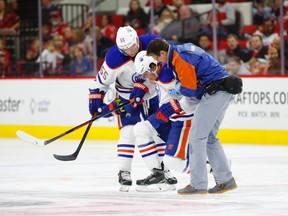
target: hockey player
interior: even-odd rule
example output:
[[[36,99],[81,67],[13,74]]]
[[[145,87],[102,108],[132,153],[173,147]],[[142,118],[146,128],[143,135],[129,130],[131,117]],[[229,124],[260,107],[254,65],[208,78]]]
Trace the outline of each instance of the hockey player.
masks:
[[[169,121],[169,116],[172,123],[171,129],[166,131],[168,139],[165,140],[166,144],[165,156],[163,157],[164,165],[161,157],[154,156],[150,158],[150,168],[153,173],[146,178],[136,182],[137,186],[135,190],[144,191],[156,190],[159,186],[163,191],[166,187],[158,184],[155,188],[155,178],[164,178],[163,176],[166,170],[175,170],[181,172],[186,172],[189,170],[188,163],[188,136],[192,123],[193,113],[198,102],[176,94],[173,91],[177,82],[172,70],[167,67],[167,64],[157,62],[151,57],[146,55],[146,51],[141,51],[136,56],[134,64],[136,73],[153,83],[158,91],[160,106],[159,110],[145,121],[139,122],[134,126],[134,132],[137,142],[146,142],[146,143],[155,141],[158,142],[159,138],[158,134],[156,130],[162,127]],[[160,169],[154,168],[159,166],[162,168]],[[178,99],[180,103],[179,103],[174,99]],[[169,187],[170,185],[165,185]]]
[[[131,26],[127,26],[118,28],[116,39],[116,45],[110,48],[106,55],[105,60],[96,76],[93,87],[89,89],[89,110],[91,114],[105,112],[105,110],[109,109],[109,105],[104,104],[103,100],[108,89],[111,84],[115,84],[115,88],[121,102],[134,98],[137,106],[125,105],[124,110],[120,110],[118,121],[120,132],[120,137],[117,145],[119,172],[120,191],[128,191],[130,186],[132,185],[131,174],[131,167],[135,146],[135,136],[133,136],[133,126],[143,118],[145,119],[159,108],[159,101],[154,87],[151,88],[151,83],[136,79],[134,68],[134,58],[139,51],[144,50],[148,47],[149,42],[156,38],[160,37],[156,35],[144,35],[138,37],[136,32]],[[157,146],[150,144],[143,146],[143,151],[139,153],[143,156],[144,161],[149,161],[149,155],[158,154]],[[113,101],[110,105],[114,105],[118,101]],[[148,150],[150,154],[146,155]]]

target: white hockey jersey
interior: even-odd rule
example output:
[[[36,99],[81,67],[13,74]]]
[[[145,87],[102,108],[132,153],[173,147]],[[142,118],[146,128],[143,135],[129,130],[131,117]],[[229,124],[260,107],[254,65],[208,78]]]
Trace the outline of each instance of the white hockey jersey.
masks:
[[[122,97],[128,100],[131,92],[133,88],[135,82],[135,78],[136,74],[134,70],[134,58],[125,55],[119,51],[116,45],[112,46],[106,54],[105,60],[100,69],[96,77],[93,88],[97,88],[106,92],[111,84],[115,83],[115,88],[117,93]],[[149,42],[156,38],[160,37],[156,35],[144,35],[139,37],[139,51],[147,49]],[[149,93],[145,93],[144,99],[149,99],[157,95],[155,88],[147,80],[144,84],[149,88]]]

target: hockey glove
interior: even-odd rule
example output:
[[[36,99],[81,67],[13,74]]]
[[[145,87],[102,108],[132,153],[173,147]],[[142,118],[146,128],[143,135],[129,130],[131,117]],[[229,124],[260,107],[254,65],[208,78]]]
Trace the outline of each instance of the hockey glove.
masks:
[[[142,100],[144,96],[149,90],[149,88],[144,84],[140,82],[136,82],[134,85],[134,87],[130,95],[130,98],[128,99],[133,99],[133,97],[136,104],[140,104],[143,103],[143,100]]]
[[[181,109],[180,105],[178,101],[174,99],[173,99],[168,102],[162,105],[158,110],[156,114],[156,118],[158,119],[162,119],[163,121],[168,122],[171,115],[175,113],[180,113]]]
[[[105,113],[118,107],[122,105],[123,105],[123,103],[120,98],[118,98],[116,99],[109,104],[104,104],[101,108],[102,112]],[[124,107],[123,107],[118,110],[114,112],[118,113],[122,113],[126,111],[125,110]],[[109,117],[113,115],[108,115],[110,116],[106,116]]]
[[[91,115],[94,115],[94,113],[101,113],[102,111],[103,101],[105,94],[105,92],[98,89],[89,89],[90,92],[89,97],[89,110]]]

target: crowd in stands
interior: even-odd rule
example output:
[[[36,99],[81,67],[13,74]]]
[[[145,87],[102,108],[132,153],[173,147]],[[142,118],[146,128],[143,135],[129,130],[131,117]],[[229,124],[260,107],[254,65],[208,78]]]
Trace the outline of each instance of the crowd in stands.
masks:
[[[211,3],[211,1],[179,0],[154,0],[153,12],[154,20],[153,26],[150,21],[151,8],[147,13],[139,0],[130,0],[129,9],[126,15],[117,15],[109,13],[104,13],[97,15],[95,32],[93,29],[93,18],[92,13],[88,14],[82,26],[74,27],[63,21],[62,13],[58,6],[50,0],[42,0],[42,37],[43,43],[40,43],[38,35],[31,39],[26,47],[24,57],[15,61],[24,65],[19,73],[12,65],[10,52],[6,47],[5,35],[18,35],[21,22],[18,13],[17,0],[0,0],[0,75],[3,77],[15,74],[23,74],[28,75],[39,74],[39,65],[41,59],[44,75],[60,76],[91,75],[96,73],[93,68],[93,62],[94,51],[96,47],[97,63],[98,68],[104,60],[105,55],[109,48],[115,44],[117,30],[119,26],[128,25],[133,27],[139,35],[152,33],[160,35],[171,43],[177,43],[192,42],[201,47],[212,56],[216,54],[213,50],[212,11],[201,14],[192,9],[194,3]],[[280,17],[280,0],[260,0],[252,2],[252,22],[250,26],[241,25],[241,14],[231,2],[247,2],[245,1],[229,1],[217,0],[216,25],[218,41],[218,49],[216,53],[219,61],[230,73],[241,75],[258,75],[281,74],[281,62],[280,55],[281,51],[279,31]],[[284,19],[284,30],[285,46],[288,45],[287,41],[288,19]],[[285,73],[288,74],[288,59],[285,60]],[[284,7],[284,15],[288,15],[288,8]],[[150,7],[150,0],[148,0],[145,7]],[[283,49],[287,58],[287,49]],[[43,52],[39,53],[40,44]],[[94,35],[96,39],[96,45],[94,43]]]

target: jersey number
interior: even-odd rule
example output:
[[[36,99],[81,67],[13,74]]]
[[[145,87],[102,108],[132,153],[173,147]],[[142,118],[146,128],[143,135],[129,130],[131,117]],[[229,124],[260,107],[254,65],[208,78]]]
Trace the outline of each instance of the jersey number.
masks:
[[[108,73],[102,66],[99,72],[101,77],[105,80],[107,79]]]

